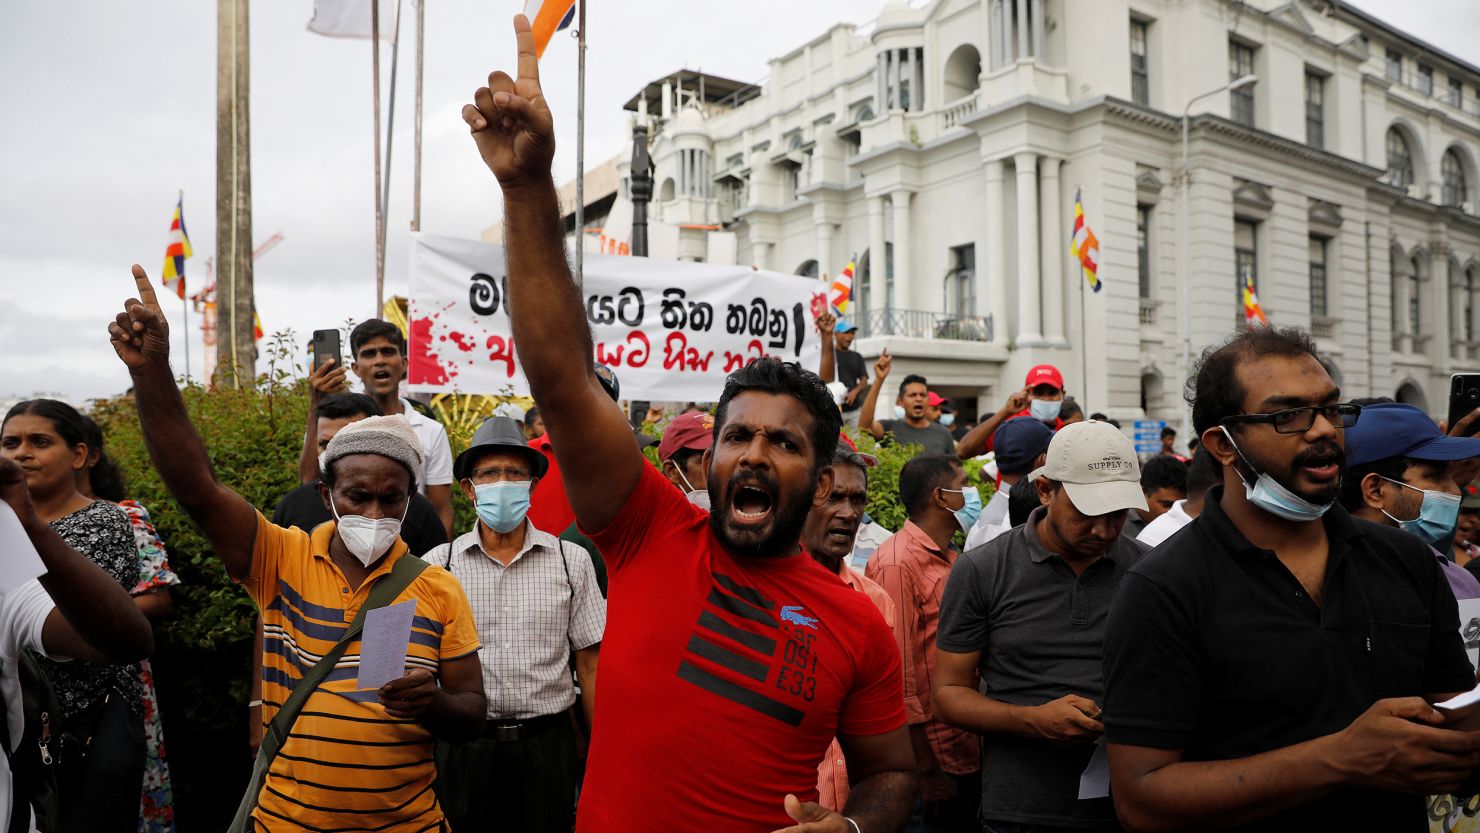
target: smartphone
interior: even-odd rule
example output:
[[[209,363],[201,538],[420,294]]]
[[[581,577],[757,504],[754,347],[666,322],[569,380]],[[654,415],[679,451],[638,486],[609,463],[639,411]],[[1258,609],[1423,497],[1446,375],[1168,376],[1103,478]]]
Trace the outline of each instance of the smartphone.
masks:
[[[1455,424],[1480,406],[1480,374],[1461,374],[1453,374],[1451,378],[1447,426],[1452,428]],[[1480,419],[1466,429],[1466,435],[1472,435],[1480,430]]]
[[[322,329],[313,331],[312,338],[312,345],[313,353],[311,369],[316,370],[331,358],[338,364],[342,363],[340,333],[338,329]]]

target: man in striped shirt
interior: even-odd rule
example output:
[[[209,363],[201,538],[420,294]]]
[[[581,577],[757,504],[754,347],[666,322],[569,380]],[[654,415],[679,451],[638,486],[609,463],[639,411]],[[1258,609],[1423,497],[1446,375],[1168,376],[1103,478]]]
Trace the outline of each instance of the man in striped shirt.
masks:
[[[570,671],[573,663],[587,726],[592,725],[598,652],[605,625],[605,605],[589,553],[538,528],[527,518],[531,488],[546,471],[546,457],[526,444],[519,424],[508,416],[487,418],[453,466],[464,495],[475,505],[478,517],[473,529],[422,557],[452,573],[467,593],[477,624],[487,710],[482,736],[464,743],[437,744],[437,793],[454,830],[518,830],[527,833],[570,833],[574,821],[576,782],[576,740],[570,710],[578,698]]]
[[[190,422],[168,361],[168,328],[146,275],[133,267],[140,300],[130,299],[109,329],[114,347],[131,373],[144,436],[153,463],[170,491],[204,532],[232,579],[243,584],[264,613],[263,719],[269,722],[298,681],[340,640],[375,585],[407,551],[396,532],[407,506],[422,451],[409,425],[394,417],[372,417],[343,428],[326,449],[320,491],[336,518],[309,533],[274,526],[239,495],[215,480],[205,446]],[[466,736],[480,726],[484,705],[477,637],[468,603],[454,579],[444,571],[429,566],[394,601],[416,600],[404,676],[375,690],[357,690],[359,643],[356,639],[308,700],[267,773],[252,820],[256,830],[356,829],[403,833],[438,830],[446,822],[433,792],[432,737]]]

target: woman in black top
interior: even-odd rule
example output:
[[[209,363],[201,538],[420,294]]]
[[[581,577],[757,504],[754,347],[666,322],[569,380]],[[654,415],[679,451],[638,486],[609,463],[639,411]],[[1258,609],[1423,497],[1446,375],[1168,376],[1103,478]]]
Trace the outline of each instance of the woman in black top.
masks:
[[[64,712],[62,753],[57,773],[63,833],[137,833],[145,751],[138,665],[121,666],[81,661],[63,663],[41,660]],[[76,472],[87,465],[88,453],[81,414],[65,403],[44,399],[21,402],[11,408],[0,425],[0,453],[22,467],[35,510],[68,544],[103,568],[128,591],[137,583],[139,568],[133,533],[127,516],[112,504],[83,496],[76,488]]]

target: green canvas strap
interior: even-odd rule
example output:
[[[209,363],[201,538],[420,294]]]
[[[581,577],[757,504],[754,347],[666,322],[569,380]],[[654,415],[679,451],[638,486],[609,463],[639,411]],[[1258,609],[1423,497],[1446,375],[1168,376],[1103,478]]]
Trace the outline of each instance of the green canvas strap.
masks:
[[[307,700],[338,662],[351,643],[359,638],[368,611],[388,605],[407,588],[429,564],[421,559],[404,552],[392,566],[391,570],[372,587],[366,601],[339,642],[311,669],[300,679],[265,731],[254,765],[248,787],[227,833],[249,833],[251,821],[267,772]]]

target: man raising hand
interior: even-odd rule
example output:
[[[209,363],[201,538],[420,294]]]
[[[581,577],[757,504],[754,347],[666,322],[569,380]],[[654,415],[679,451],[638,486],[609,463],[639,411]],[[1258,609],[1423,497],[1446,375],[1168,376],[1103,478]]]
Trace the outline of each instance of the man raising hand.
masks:
[[[601,694],[576,829],[592,833],[646,833],[677,800],[682,829],[798,833],[885,833],[900,829],[914,797],[915,783],[903,702],[900,662],[889,628],[871,602],[810,558],[798,543],[804,520],[828,496],[841,417],[825,385],[812,371],[763,357],[728,377],[715,417],[714,446],[703,454],[712,513],[696,507],[641,456],[624,417],[594,376],[592,340],[579,292],[569,272],[550,165],[554,150],[553,122],[539,84],[530,23],[522,15],[514,20],[519,49],[518,79],[496,71],[463,112],[482,157],[503,186],[509,300],[521,313],[511,322],[522,366],[545,424],[578,523],[599,547],[610,568],[608,620],[603,642]],[[817,766],[835,734],[848,760],[852,791],[842,815],[817,806]]]

